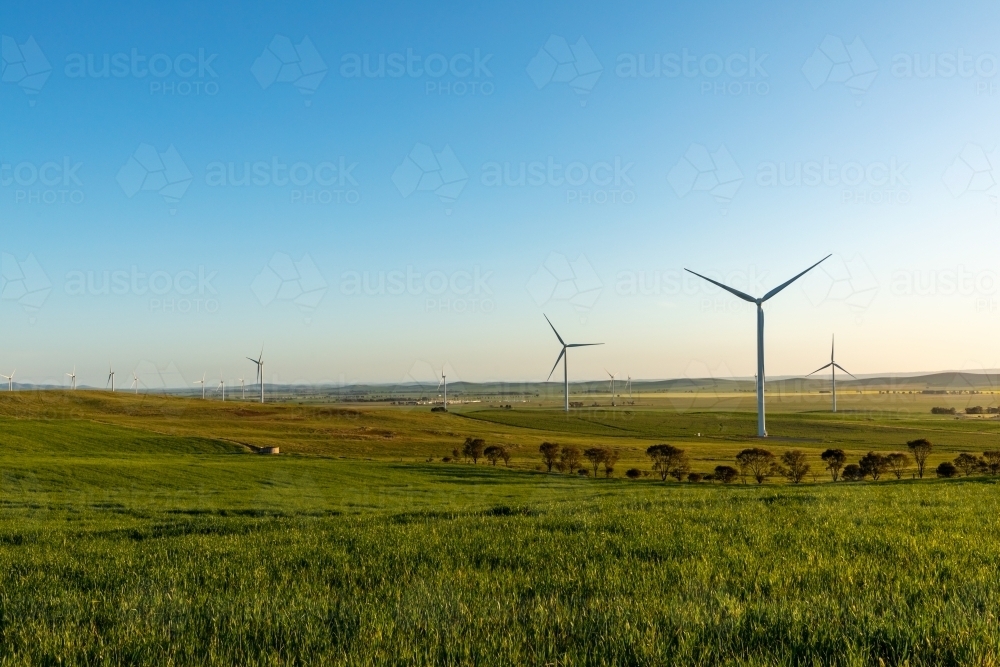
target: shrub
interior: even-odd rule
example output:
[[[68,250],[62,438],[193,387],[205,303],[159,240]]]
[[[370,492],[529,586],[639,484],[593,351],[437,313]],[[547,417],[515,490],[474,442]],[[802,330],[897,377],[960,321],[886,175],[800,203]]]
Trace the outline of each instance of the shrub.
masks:
[[[626,476],[630,479],[639,479],[642,475],[642,471],[636,468],[631,468],[626,471]]]
[[[740,473],[736,469],[730,466],[721,465],[714,468],[714,478],[724,484],[728,484],[734,481]]]
[[[687,474],[688,481],[692,483],[698,483],[702,481],[704,475],[694,472]]]
[[[581,452],[579,448],[574,446],[564,446],[559,453],[559,461],[557,466],[560,471],[567,471],[571,473],[578,468],[581,458]]]
[[[954,477],[957,473],[957,469],[952,463],[946,462],[941,462],[936,469],[937,476],[943,478],[949,478]]]
[[[466,438],[462,452],[467,458],[472,460],[473,464],[477,464],[479,458],[483,456],[484,451],[486,444],[484,440],[480,438],[470,438]]]
[[[616,448],[606,448],[602,460],[602,461],[607,479],[611,477],[614,471],[615,466],[620,457],[620,451]]]
[[[931,411],[933,415],[934,414],[942,414],[955,415],[957,411],[955,408],[939,407],[932,407]]]
[[[431,408],[431,412],[444,412],[447,410],[442,406],[436,406]]]
[[[559,456],[560,451],[560,447],[557,443],[543,442],[539,447],[539,452],[541,453],[543,461],[547,468],[547,472],[551,472],[553,466],[556,462]]]
[[[585,477],[590,475],[590,473],[589,469],[585,468],[581,468],[576,472],[581,476],[585,476]]]
[[[442,462],[443,462],[447,463],[452,461],[452,457],[448,456],[446,456],[442,458]]]
[[[983,457],[987,473],[988,472],[994,475],[1000,473],[1000,450],[989,450],[983,452]]]
[[[484,448],[483,454],[492,465],[496,466],[497,461],[504,457],[504,448],[502,445],[492,445]]]
[[[968,476],[982,469],[986,468],[985,462],[981,459],[968,453],[960,453],[954,460],[953,465],[966,476]]]
[[[984,408],[981,406],[974,406],[965,408],[965,413],[972,415],[979,415],[984,414]]]
[[[849,464],[844,467],[841,476],[844,481],[860,481],[864,479],[860,466],[856,464]]]
[[[782,473],[793,483],[798,483],[807,475],[810,468],[806,455],[802,450],[788,450],[781,455]]]
[[[889,470],[895,475],[897,479],[900,479],[909,465],[910,461],[909,457],[905,454],[900,452],[895,452],[887,455],[886,457]]]
[[[859,467],[861,471],[862,477],[871,476],[873,481],[877,481],[881,475],[885,473],[889,468],[889,463],[886,456],[871,451],[859,460]]]
[[[608,449],[604,447],[593,447],[584,450],[583,455],[591,464],[593,468],[593,473],[596,478],[600,464],[604,462],[606,457],[608,454]]]

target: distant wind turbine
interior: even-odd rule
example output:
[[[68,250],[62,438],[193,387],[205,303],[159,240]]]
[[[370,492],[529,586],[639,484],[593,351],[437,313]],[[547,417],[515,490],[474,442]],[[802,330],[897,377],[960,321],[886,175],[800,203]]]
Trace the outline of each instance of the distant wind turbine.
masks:
[[[627,389],[630,401],[632,400],[631,383],[631,378],[629,374],[627,377]]]
[[[201,384],[202,388],[202,398],[204,401],[205,397],[205,373],[203,373],[203,377],[201,380],[197,380],[193,383],[200,384]]]
[[[257,378],[260,383],[260,393],[261,403],[264,403],[264,382],[263,369],[264,363],[262,360],[262,354],[263,346],[257,360],[247,357],[247,359],[256,364]]]
[[[547,316],[543,315],[549,324],[556,336],[562,346],[562,349],[547,379],[550,379],[552,374],[558,366],[560,360],[563,360],[564,370],[564,411],[569,412],[569,393],[568,370],[568,356],[567,352],[568,348],[601,345],[604,343],[572,344],[565,343]]]
[[[110,384],[111,391],[113,394],[115,390],[114,383],[115,371],[114,373],[113,368],[109,361],[109,372],[108,379],[106,383],[106,388]]]
[[[138,392],[138,385],[139,381],[137,376],[135,372],[134,371],[132,372],[133,376],[133,382],[130,388],[134,388],[134,393],[137,394]]]
[[[832,335],[831,340],[831,352],[830,363],[827,364],[809,374],[809,376],[827,368],[831,368],[832,390],[832,412],[837,413],[836,379],[836,369],[839,369],[851,376],[852,378],[857,379],[856,377],[841,366],[835,362],[834,353],[834,338]]]
[[[244,378],[240,377],[239,381],[241,385],[241,391],[242,399],[245,399],[245,391]]]
[[[223,378],[222,377],[222,373],[220,370],[220,380],[219,385],[217,388],[217,390],[221,389],[222,395],[222,400],[224,403],[225,399],[225,383]]]
[[[3,377],[8,380],[8,391],[12,391],[12,381],[13,377],[16,372],[16,368],[9,376],[0,374],[0,377]]]
[[[829,254],[821,260],[787,281],[769,291],[762,297],[756,298],[688,269],[686,271],[720,287],[745,301],[756,304],[757,310],[757,374],[756,379],[758,418],[758,437],[766,437],[765,410],[765,400],[764,387],[765,383],[764,362],[764,316],[762,304],[777,294],[793,282],[829,257]]]
[[[445,369],[443,367],[442,370],[441,379],[437,388],[441,388],[443,384],[444,391],[443,396],[443,405],[446,412],[447,410],[447,377],[445,373]]]
[[[66,375],[70,377],[71,381],[71,390],[75,390],[76,388],[76,382],[75,365],[74,365],[72,373],[66,373]]]
[[[613,374],[606,370],[605,368],[605,372],[609,375],[610,379],[611,397],[611,404],[614,408],[614,403],[615,395],[614,391],[615,385],[615,380],[617,372]]]

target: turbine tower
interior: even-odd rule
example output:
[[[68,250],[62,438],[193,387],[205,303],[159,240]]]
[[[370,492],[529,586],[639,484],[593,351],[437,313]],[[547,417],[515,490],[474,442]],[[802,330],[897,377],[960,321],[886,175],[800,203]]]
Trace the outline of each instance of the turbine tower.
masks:
[[[115,390],[114,385],[114,379],[115,373],[109,361],[109,372],[108,379],[106,383],[106,388],[110,384],[111,391],[113,394]]]
[[[569,413],[569,393],[568,370],[568,356],[567,352],[568,348],[601,345],[604,343],[572,344],[565,343],[547,316],[543,314],[556,336],[562,346],[562,349],[547,379],[550,379],[552,374],[558,366],[560,360],[563,360],[564,370],[564,411]]]
[[[829,254],[821,260],[787,281],[769,291],[762,297],[756,298],[688,269],[686,271],[718,286],[745,301],[756,304],[757,316],[757,363],[756,386],[758,414],[758,437],[766,437],[764,387],[765,383],[764,362],[764,316],[762,304],[780,292],[786,287],[829,257]]]
[[[0,374],[0,377],[3,377],[8,380],[8,391],[12,391],[12,381],[13,377],[16,372],[16,368],[9,376]]]
[[[71,390],[76,390],[76,383],[75,364],[72,373],[66,373],[65,375],[69,376],[71,383]]]
[[[834,338],[832,335],[831,340],[831,354],[830,363],[827,364],[809,374],[809,376],[827,368],[831,368],[832,390],[832,412],[837,413],[836,378],[836,369],[839,369],[851,376],[852,378],[857,379],[855,376],[835,362],[834,353]]]
[[[263,369],[264,363],[262,360],[262,348],[257,360],[247,357],[247,359],[256,364],[257,376],[260,383],[260,393],[261,403],[264,404],[264,382]]]
[[[222,377],[222,371],[220,371],[220,380],[219,385],[217,388],[217,390],[221,389],[222,395],[222,401],[225,402],[225,385],[224,380]]]
[[[245,399],[245,391],[244,378],[240,377],[242,378],[238,378],[241,385],[241,391],[242,399],[246,400]]]
[[[441,380],[439,383],[438,388],[441,388],[443,384],[444,391],[443,396],[443,402],[444,410],[447,411],[447,377],[445,373],[445,369],[442,368]]]
[[[138,378],[135,372],[134,371],[132,372],[133,376],[133,382],[130,388],[134,388],[134,393],[137,394],[138,392]]]
[[[204,401],[205,397],[205,373],[203,373],[203,378],[200,380],[196,380],[194,383],[203,385],[202,386],[202,398]]]
[[[610,379],[611,401],[611,406],[614,407],[615,396],[614,392],[615,384],[615,380],[617,373],[613,374],[606,370],[605,368],[605,372],[609,375]]]

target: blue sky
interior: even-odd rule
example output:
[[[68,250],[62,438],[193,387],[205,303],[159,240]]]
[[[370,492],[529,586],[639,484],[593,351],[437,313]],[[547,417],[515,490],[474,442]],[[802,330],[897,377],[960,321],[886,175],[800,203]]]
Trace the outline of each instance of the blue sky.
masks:
[[[454,379],[543,380],[559,349],[541,314],[547,313],[566,338],[607,343],[573,356],[572,378],[598,378],[606,367],[641,379],[754,373],[754,311],[712,287],[679,279],[684,266],[762,293],[830,252],[827,262],[767,305],[768,374],[802,374],[823,363],[831,334],[837,333],[839,361],[855,374],[1000,366],[992,344],[1000,317],[1000,271],[993,250],[998,220],[1000,73],[997,6],[940,7],[907,3],[702,3],[685,8],[654,3],[479,3],[439,3],[425,8],[381,1],[352,6],[184,2],[96,8],[45,2],[0,7],[4,70],[0,93],[0,251],[3,255],[1,372],[16,368],[19,381],[60,381],[75,363],[81,383],[103,385],[109,360],[123,378],[135,369],[149,386],[252,373],[243,358],[265,346],[270,382],[398,382],[447,364]]]

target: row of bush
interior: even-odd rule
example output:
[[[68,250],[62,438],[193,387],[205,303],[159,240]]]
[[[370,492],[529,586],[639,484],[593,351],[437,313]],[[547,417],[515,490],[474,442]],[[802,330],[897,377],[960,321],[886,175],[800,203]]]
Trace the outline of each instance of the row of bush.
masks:
[[[994,407],[972,406],[964,409],[965,414],[975,415],[982,414],[1000,414],[1000,407]],[[931,410],[932,414],[938,414],[957,415],[957,409],[953,407],[932,407]]]

